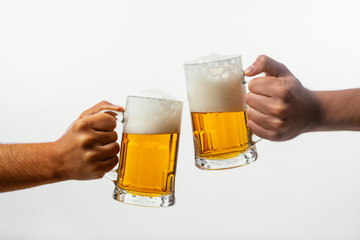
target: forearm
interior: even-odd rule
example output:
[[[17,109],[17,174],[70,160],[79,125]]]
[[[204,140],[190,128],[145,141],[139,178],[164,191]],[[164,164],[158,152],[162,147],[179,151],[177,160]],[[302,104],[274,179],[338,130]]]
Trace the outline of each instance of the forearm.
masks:
[[[349,90],[327,91],[313,91],[316,97],[319,105],[319,111],[320,113],[316,120],[314,118],[315,125],[312,131],[326,131],[343,130],[360,131],[360,89],[347,89]]]
[[[52,183],[64,180],[61,171],[61,165],[57,156],[55,143],[37,143],[35,144],[0,144],[0,192],[4,192],[37,186],[45,184]]]

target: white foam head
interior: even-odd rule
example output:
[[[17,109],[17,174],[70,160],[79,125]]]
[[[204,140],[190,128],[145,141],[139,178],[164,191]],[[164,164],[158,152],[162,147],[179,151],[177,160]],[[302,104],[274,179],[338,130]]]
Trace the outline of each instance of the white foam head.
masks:
[[[128,96],[126,110],[125,109],[124,128],[122,132],[132,134],[153,134],[176,133],[180,133],[182,110],[183,102],[172,99],[165,98],[161,98],[137,96]]]
[[[246,90],[243,84],[244,77],[241,56],[239,55],[221,56],[223,55],[212,54],[184,64],[187,86],[187,92],[191,112],[222,112],[245,111],[246,108],[245,99]]]
[[[144,89],[140,92],[139,96],[154,98],[166,99],[173,100],[178,100],[173,96],[162,90],[157,88],[158,89],[150,88],[152,89],[148,88],[146,89]]]

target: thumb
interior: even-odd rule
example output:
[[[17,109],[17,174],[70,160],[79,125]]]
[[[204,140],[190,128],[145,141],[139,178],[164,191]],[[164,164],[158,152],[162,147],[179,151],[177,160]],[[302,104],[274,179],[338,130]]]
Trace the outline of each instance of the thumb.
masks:
[[[261,55],[259,56],[258,56],[255,62],[244,71],[245,75],[248,76],[254,76],[261,73],[265,73],[268,76],[279,77],[289,72],[289,71],[285,65],[276,61],[273,59],[265,55]]]
[[[103,110],[107,110],[122,111],[123,109],[123,107],[117,105],[113,105],[112,103],[106,101],[102,101],[97,104],[89,109],[84,111],[80,116],[79,118],[80,118],[91,115],[95,114]]]

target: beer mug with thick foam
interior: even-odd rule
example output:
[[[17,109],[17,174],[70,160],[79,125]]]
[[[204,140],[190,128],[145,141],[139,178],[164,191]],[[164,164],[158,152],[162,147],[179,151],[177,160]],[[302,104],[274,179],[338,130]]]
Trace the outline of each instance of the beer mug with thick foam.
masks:
[[[115,184],[115,188],[113,196],[118,201],[135,205],[158,207],[165,207],[174,205],[175,201],[175,178],[182,110],[183,103],[181,101],[148,97],[128,96],[126,107],[124,111],[123,128],[119,165],[117,171],[117,179],[113,179]]]
[[[246,91],[241,56],[237,55],[225,56],[211,55],[194,61],[190,61],[184,64],[186,78],[188,98],[192,121],[195,153],[195,163],[198,168],[203,169],[224,169],[236,167],[248,164],[257,159],[257,153],[255,145],[252,139],[252,135],[247,126],[247,120],[245,99]]]

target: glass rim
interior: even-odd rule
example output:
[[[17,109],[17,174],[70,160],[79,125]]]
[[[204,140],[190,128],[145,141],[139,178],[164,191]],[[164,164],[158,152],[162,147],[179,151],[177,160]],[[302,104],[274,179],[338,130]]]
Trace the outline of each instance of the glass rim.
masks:
[[[133,95],[129,95],[128,94],[127,99],[132,98],[142,99],[155,100],[166,101],[170,101],[177,102],[183,104],[183,101],[174,99],[166,98],[157,97],[141,96]]]
[[[219,56],[219,58],[202,61],[196,60],[191,60],[184,63],[184,66],[194,66],[201,65],[209,63],[213,63],[220,62],[233,59],[240,58],[241,60],[242,56],[241,54],[231,54],[227,55]]]

